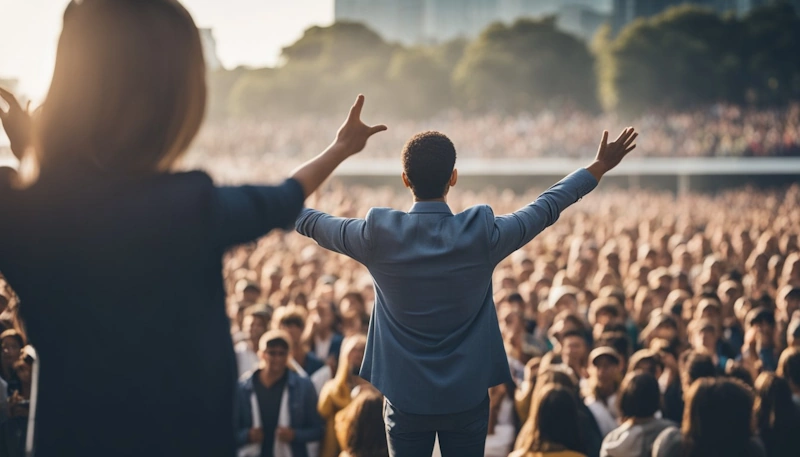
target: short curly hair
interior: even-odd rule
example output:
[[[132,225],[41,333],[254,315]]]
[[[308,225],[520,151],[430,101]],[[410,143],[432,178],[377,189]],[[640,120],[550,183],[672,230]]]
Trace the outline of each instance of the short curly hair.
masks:
[[[442,133],[433,131],[426,131],[413,136],[405,145],[402,152],[402,160],[403,170],[409,182],[414,196],[419,199],[436,199],[444,196],[456,162],[456,150],[450,139]]]

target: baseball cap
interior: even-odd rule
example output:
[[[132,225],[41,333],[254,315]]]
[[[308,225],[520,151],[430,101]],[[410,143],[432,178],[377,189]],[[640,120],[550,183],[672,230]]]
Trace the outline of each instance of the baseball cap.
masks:
[[[603,356],[611,357],[617,364],[621,364],[622,358],[617,351],[612,348],[608,346],[602,346],[592,350],[589,356],[590,363],[594,364],[597,359]]]

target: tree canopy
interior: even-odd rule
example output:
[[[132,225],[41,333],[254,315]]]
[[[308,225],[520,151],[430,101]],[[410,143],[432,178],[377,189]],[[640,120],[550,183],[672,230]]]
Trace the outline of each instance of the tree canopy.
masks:
[[[754,10],[744,17],[721,16],[707,9],[682,5],[650,18],[635,20],[613,37],[609,26],[602,27],[590,45],[556,27],[556,18],[521,19],[511,24],[493,23],[471,42],[463,39],[437,44],[409,47],[387,42],[377,33],[361,23],[339,22],[327,27],[310,27],[299,40],[283,49],[280,65],[274,68],[222,70],[209,74],[211,116],[265,116],[308,113],[338,113],[359,93],[369,94],[372,108],[383,115],[405,117],[429,116],[451,108],[472,111],[520,112],[567,106],[591,110],[601,105],[606,110],[641,111],[658,109],[679,110],[716,102],[778,105],[800,98],[800,18],[790,5],[779,4]]]

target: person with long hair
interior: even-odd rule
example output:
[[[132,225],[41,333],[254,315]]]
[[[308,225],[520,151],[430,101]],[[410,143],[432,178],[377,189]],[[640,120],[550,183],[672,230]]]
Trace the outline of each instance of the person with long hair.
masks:
[[[205,172],[170,173],[199,130],[206,108],[206,72],[200,35],[189,12],[176,0],[74,0],[65,8],[52,81],[42,108],[32,117],[7,90],[0,94],[10,105],[0,116],[14,153],[22,161],[16,177],[5,173],[0,188],[0,213],[14,224],[0,224],[0,269],[21,299],[20,311],[31,344],[36,347],[41,365],[38,392],[34,446],[38,457],[71,455],[232,456],[235,452],[234,416],[236,364],[225,308],[221,258],[229,247],[257,239],[275,228],[291,227],[307,198],[343,160],[363,149],[369,137],[387,127],[366,125],[359,119],[365,98],[359,96],[331,145],[323,153],[298,168],[285,182],[276,186],[217,187]]]
[[[705,377],[694,382],[688,390],[685,410],[681,429],[669,427],[660,434],[653,445],[652,457],[766,457],[763,443],[754,433],[752,422],[752,414],[754,401],[752,392],[741,381],[734,379]]]
[[[586,457],[578,416],[578,400],[573,391],[560,385],[552,384],[541,389],[534,400],[534,407],[531,413],[536,416],[536,426],[532,434],[532,443],[529,449],[521,449],[512,453],[509,457]]]
[[[333,379],[326,382],[320,393],[318,404],[318,411],[326,424],[324,437],[320,453],[320,457],[335,457],[340,453],[339,445],[336,439],[335,424],[336,414],[347,406],[352,401],[352,393],[355,388],[368,384],[367,382],[358,376],[366,344],[366,337],[362,335],[347,337],[343,342],[336,374]]]
[[[338,457],[388,457],[389,454],[383,417],[383,410],[384,400],[382,395],[374,389],[365,389],[358,394],[349,405],[342,410],[336,417],[336,423],[335,427],[337,439],[342,450]]]
[[[597,423],[592,413],[580,397],[579,381],[573,370],[564,364],[557,364],[545,365],[543,360],[542,368],[538,374],[532,396],[536,400],[540,391],[553,384],[562,386],[572,391],[578,401],[578,420],[585,452],[588,457],[599,457],[603,436]],[[532,446],[538,418],[532,408],[536,405],[531,405],[530,413],[525,417],[521,417],[523,424],[514,445],[516,451],[528,451]]]
[[[755,423],[758,433],[764,444],[768,457],[791,457],[800,455],[800,413],[792,401],[792,394],[788,381],[770,372],[764,372],[759,375],[755,382],[755,392],[754,415]]]

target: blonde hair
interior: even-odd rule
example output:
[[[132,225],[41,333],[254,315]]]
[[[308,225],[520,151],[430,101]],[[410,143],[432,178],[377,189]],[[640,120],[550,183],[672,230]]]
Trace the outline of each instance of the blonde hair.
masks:
[[[58,171],[65,166],[75,166],[113,173],[148,173],[168,170],[186,150],[198,131],[205,113],[206,95],[205,65],[199,32],[187,10],[176,0],[73,0],[66,8],[63,18],[63,29],[59,40],[52,82],[43,106],[35,121],[33,148],[24,154],[22,170],[32,170],[22,178],[31,183],[42,170]]]

